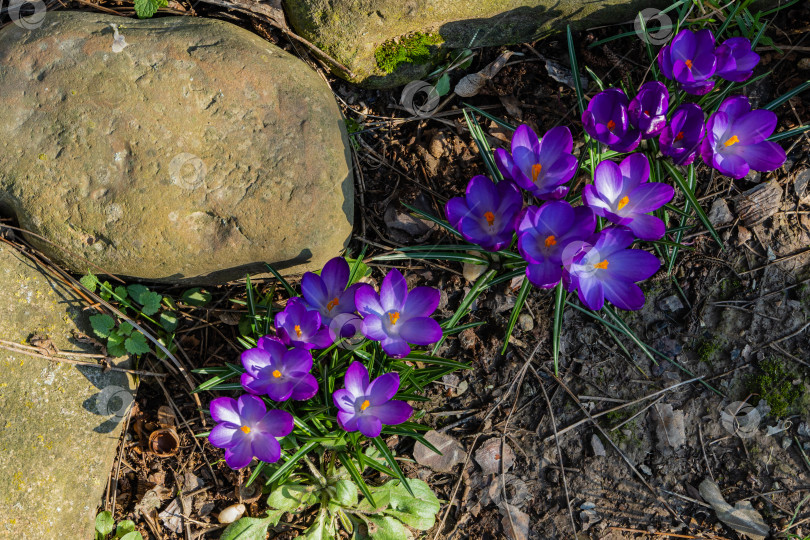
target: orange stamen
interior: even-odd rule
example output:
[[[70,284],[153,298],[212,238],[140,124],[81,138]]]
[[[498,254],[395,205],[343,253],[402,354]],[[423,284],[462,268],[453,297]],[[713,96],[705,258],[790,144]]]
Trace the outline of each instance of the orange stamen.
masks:
[[[301,325],[295,325],[294,328],[294,330],[296,334],[296,336],[300,338],[302,336],[302,332],[300,326]]]
[[[619,201],[617,209],[620,210],[629,203],[629,197],[627,196],[625,196]]]
[[[364,400],[364,401],[361,405],[360,409],[362,410],[360,411],[365,411],[370,405],[370,404],[369,400]]]
[[[681,131],[676,135],[675,140],[675,141],[679,141],[683,139],[684,138],[684,134],[683,131]]]
[[[545,240],[544,242],[546,247],[550,247],[556,245],[557,243],[556,239],[554,235],[549,235]]]
[[[495,217],[493,213],[488,211],[484,214],[484,218],[485,218],[489,226],[493,226],[495,219]]]
[[[533,182],[537,183],[537,179],[542,169],[542,165],[538,163],[539,164],[534,164],[532,167],[532,178]]]
[[[329,302],[328,301],[327,307],[328,311],[330,311],[339,304],[339,299],[336,297]]]
[[[611,120],[609,120],[607,124],[607,127],[611,132],[615,129],[616,125],[615,121]]]
[[[685,60],[685,62],[684,62],[687,68],[691,70],[693,65],[692,61],[690,60]]]
[[[740,142],[738,137],[735,135],[725,141],[724,146],[727,147],[731,146],[736,143]]]
[[[245,434],[249,434],[251,432],[251,428],[248,426],[243,426],[240,428]]]
[[[275,378],[279,378],[283,375],[282,374],[279,370],[275,370],[272,372],[272,376]]]
[[[396,324],[400,317],[400,313],[398,312],[388,313],[389,319],[391,324],[394,325]]]
[[[603,269],[607,269],[608,265],[608,260],[606,259],[601,262],[594,265],[594,268]]]

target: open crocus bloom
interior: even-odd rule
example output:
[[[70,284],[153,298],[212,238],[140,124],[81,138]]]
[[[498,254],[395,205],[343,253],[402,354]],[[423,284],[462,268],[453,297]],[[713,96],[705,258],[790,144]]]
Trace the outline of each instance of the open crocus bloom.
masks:
[[[702,109],[696,104],[689,103],[680,105],[673,113],[670,122],[661,133],[659,141],[662,154],[672,158],[673,162],[679,165],[688,165],[693,162],[705,134],[704,115]]]
[[[760,58],[758,54],[751,50],[751,43],[747,38],[741,37],[734,37],[729,39],[715,49],[715,54],[717,61],[716,75],[724,79],[736,82],[741,82],[750,78]]]
[[[301,285],[301,293],[305,304],[308,309],[316,311],[320,314],[321,324],[328,327],[334,318],[341,314],[355,312],[354,297],[358,284],[347,287],[350,276],[350,269],[346,260],[341,257],[336,257],[327,262],[320,275],[308,271],[303,275]]]
[[[322,326],[319,312],[308,310],[302,299],[293,296],[288,302],[284,311],[277,313],[275,320],[275,324],[279,337],[285,344],[303,349],[324,348],[329,347],[333,341],[327,328]]]
[[[237,400],[227,397],[215,398],[210,405],[211,416],[217,424],[212,430],[208,437],[209,442],[216,447],[225,449],[225,459],[228,466],[233,469],[240,469],[249,465],[255,455],[259,460],[269,463],[277,462],[280,457],[280,445],[277,439],[287,435],[293,430],[293,418],[290,413],[280,410],[267,410],[264,401],[252,395],[243,395]]]
[[[398,425],[408,420],[414,409],[406,402],[392,399],[400,385],[399,375],[395,373],[387,373],[370,382],[368,371],[362,363],[355,361],[347,369],[344,380],[345,388],[333,392],[333,402],[338,409],[337,418],[341,427],[348,432],[359,430],[364,436],[371,438],[379,436],[383,425]]]
[[[650,81],[641,86],[638,93],[628,106],[628,113],[631,124],[640,130],[642,139],[652,138],[661,132],[666,125],[666,115],[668,108],[669,95],[666,86],[656,81]]]
[[[583,189],[582,195],[584,203],[590,207],[594,213],[614,223],[628,227],[641,240],[655,240],[661,238],[666,232],[664,223],[658,218],[647,214],[670,202],[675,193],[672,186],[662,183],[648,183],[650,171],[649,161],[644,154],[635,153],[628,156],[618,165],[611,161],[603,161],[596,167],[593,185],[586,185]]]
[[[402,358],[410,353],[410,344],[425,345],[437,342],[442,337],[442,329],[436,321],[429,317],[436,309],[440,300],[439,290],[429,287],[417,287],[408,293],[406,280],[397,269],[391,269],[384,279],[378,295],[370,285],[364,284],[357,290],[355,301],[358,311],[363,318],[362,331],[367,338],[380,342],[385,353],[394,358]]]
[[[522,206],[522,199],[520,191],[511,181],[503,181],[495,185],[487,176],[479,175],[472,178],[468,184],[465,197],[454,197],[447,202],[445,209],[448,220],[462,235],[466,240],[478,244],[488,251],[497,251],[510,244],[513,236],[515,218]]]
[[[272,400],[281,402],[288,399],[301,400],[309,399],[316,394],[318,387],[316,379],[310,372],[313,365],[313,357],[309,351],[301,349],[287,350],[286,346],[274,338],[267,336],[260,338],[257,347],[244,351],[240,357],[246,372],[241,375],[242,386],[250,393],[258,395],[268,395]]]
[[[620,152],[627,152],[636,148],[640,142],[641,132],[631,125],[628,111],[629,103],[628,99],[622,90],[617,88],[610,88],[599,93],[591,100],[582,116],[582,120],[585,131],[594,139],[607,145],[610,149]]]
[[[573,143],[572,136],[568,127],[558,126],[548,131],[541,141],[528,125],[520,125],[514,134],[511,143],[511,154],[502,149],[496,149],[495,154],[496,164],[505,178],[511,178],[521,187],[541,199],[560,199],[568,193],[568,187],[562,185],[573,177],[576,171],[577,159],[572,155]]]
[[[526,275],[530,282],[539,288],[553,288],[560,281],[562,274],[562,255],[564,250],[572,241],[583,240],[594,233],[596,222],[595,216],[589,208],[582,206],[572,208],[570,204],[564,201],[550,201],[539,207],[528,207],[518,225],[518,249],[527,262]]]
[[[761,171],[771,171],[780,167],[786,159],[785,151],[778,144],[765,140],[773,133],[778,119],[773,112],[766,110],[751,110],[748,100],[745,96],[733,96],[726,99],[720,106],[717,112],[711,115],[706,125],[706,135],[700,146],[701,155],[705,163],[715,168],[723,174],[733,178],[741,178],[747,175],[750,169]]]
[[[568,291],[577,290],[580,301],[591,310],[600,310],[606,299],[620,309],[629,310],[637,310],[642,308],[645,300],[642,290],[634,283],[651,277],[660,268],[660,262],[657,257],[645,251],[636,249],[628,249],[634,240],[633,233],[628,230],[608,227],[596,235],[588,242],[572,243],[563,258],[564,272],[563,279]]]
[[[705,29],[694,32],[686,29],[679,32],[668,45],[661,49],[658,56],[658,63],[664,75],[669,79],[677,81],[685,92],[695,95],[704,95],[713,89],[715,83],[710,79],[715,73],[716,65],[714,37],[710,30]]]

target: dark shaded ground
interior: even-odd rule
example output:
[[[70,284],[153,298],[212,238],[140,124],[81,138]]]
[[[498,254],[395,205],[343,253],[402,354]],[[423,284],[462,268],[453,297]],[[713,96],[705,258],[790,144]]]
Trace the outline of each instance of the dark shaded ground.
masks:
[[[799,449],[810,452],[809,321],[810,201],[810,137],[783,140],[789,162],[780,170],[735,182],[700,165],[697,195],[707,210],[721,200],[730,205],[730,220],[718,227],[724,243],[722,251],[698,223],[683,238],[693,249],[679,255],[671,278],[661,272],[645,284],[648,301],[643,311],[624,317],[640,338],[713,386],[715,393],[695,381],[607,414],[600,413],[694,378],[659,357],[657,365],[623,335],[620,347],[603,325],[569,307],[565,315],[559,380],[551,376],[550,293],[533,290],[506,355],[499,354],[517,284],[505,285],[482,295],[469,319],[487,324],[448,339],[440,354],[471,363],[473,369],[432,388],[425,421],[462,444],[469,456],[494,437],[512,449],[516,461],[507,473],[485,476],[473,458],[446,474],[405,463],[406,473],[428,480],[441,499],[452,502],[441,511],[442,524],[428,538],[572,538],[572,517],[580,538],[667,538],[670,531],[682,538],[740,538],[701,500],[697,485],[712,476],[730,503],[749,499],[775,533],[785,528],[798,511],[789,534],[810,535],[810,505],[798,506],[810,492],[810,466]],[[444,233],[403,217],[403,201],[439,214],[447,198],[461,194],[470,177],[486,171],[460,114],[461,98],[453,97],[430,119],[413,118],[399,105],[399,91],[364,91],[327,74],[304,48],[270,26],[243,15],[224,15],[199,9],[248,27],[307,61],[326,76],[354,129],[358,218],[352,252],[367,244],[370,257],[398,246],[452,242]],[[108,499],[117,519],[134,518],[147,538],[218,538],[217,513],[244,498],[233,490],[244,477],[223,465],[221,452],[200,439],[204,453],[198,452],[191,434],[205,431],[196,404],[179,378],[170,377],[165,384],[170,400],[154,379],[142,379],[136,403]],[[513,123],[526,122],[540,133],[560,124],[570,126],[576,141],[581,133],[572,89],[550,78],[539,55],[567,65],[566,43],[553,39],[510,49],[521,52],[476,96],[465,100]],[[216,305],[208,309],[186,308],[179,336],[190,369],[236,361],[239,313],[228,299],[245,297],[243,285],[213,289]],[[765,49],[755,75],[772,69],[772,76],[748,88],[754,106],[766,103],[809,78],[796,66],[807,57],[809,5],[782,12],[767,33],[784,50],[801,47],[784,55]],[[590,49],[587,44],[620,31],[611,27],[576,36],[580,61],[607,82],[640,85],[649,65],[642,42],[632,37]],[[444,292],[439,316],[450,316],[470,285],[457,264],[415,263],[403,266],[411,284],[436,286]],[[773,400],[794,390],[802,394],[781,417],[764,416],[750,435],[721,422],[721,410],[735,402],[757,403],[756,390]],[[179,453],[163,459],[147,449],[146,439],[158,424],[158,409],[172,401],[182,414]],[[735,199],[760,182],[771,182],[775,202],[758,224],[740,218],[743,199]],[[810,121],[807,93],[778,109],[780,131]],[[683,413],[685,441],[674,449],[668,440],[667,406]],[[156,514],[166,511],[179,489],[187,499],[178,498],[180,519],[170,529]],[[453,82],[487,65],[500,51],[483,50],[466,72],[452,72]],[[306,515],[276,528],[277,538],[293,538],[308,520]],[[509,135],[482,118],[492,145],[505,145]],[[782,367],[757,388],[766,361]],[[412,442],[392,441],[401,455],[411,456]],[[261,515],[265,501],[248,502],[248,515]],[[158,361],[146,358],[143,368],[161,370]],[[598,417],[596,429],[586,416]],[[203,392],[203,404],[215,397]]]

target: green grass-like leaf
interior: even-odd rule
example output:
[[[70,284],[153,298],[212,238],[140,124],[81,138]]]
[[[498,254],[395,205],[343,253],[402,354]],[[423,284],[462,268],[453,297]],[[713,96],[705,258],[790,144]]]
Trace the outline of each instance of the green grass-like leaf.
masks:
[[[724,249],[723,244],[718,234],[712,225],[707,216],[701,207],[695,195],[693,188],[689,186],[681,173],[672,164],[667,161],[662,162],[667,171],[675,180],[685,197],[690,203],[695,210],[695,212],[700,220],[715,240],[722,250]]]
[[[527,277],[523,282],[517,296],[515,305],[512,310],[507,328],[504,338],[504,343],[501,352],[502,356],[505,353],[509,343],[509,339],[511,336],[521,311],[526,301],[531,285]]]

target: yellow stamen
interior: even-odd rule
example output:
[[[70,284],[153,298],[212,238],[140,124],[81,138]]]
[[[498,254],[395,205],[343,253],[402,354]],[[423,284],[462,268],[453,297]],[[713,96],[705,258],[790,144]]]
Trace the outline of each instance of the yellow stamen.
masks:
[[[594,265],[594,268],[603,269],[607,269],[608,265],[608,260],[606,259],[601,262]]]
[[[389,319],[391,324],[394,325],[396,324],[400,317],[400,313],[398,312],[388,313]]]
[[[251,428],[247,426],[243,426],[240,428],[245,434],[249,434],[251,432]]]
[[[738,137],[734,134],[733,136],[726,141],[725,140],[724,146],[727,147],[731,146],[736,143],[740,142]]]
[[[532,167],[532,179],[536,184],[539,175],[542,169],[542,165],[538,163],[539,164],[534,164]]]
[[[691,70],[693,64],[691,60],[685,60],[685,62],[684,62],[687,68]]]
[[[493,213],[488,211],[489,212],[485,212],[484,217],[486,220],[489,226],[493,226],[495,219],[495,217]]]
[[[615,129],[616,125],[615,121],[611,120],[609,120],[607,124],[607,127],[611,132]]]
[[[302,332],[300,326],[301,325],[295,325],[294,328],[294,330],[296,334],[296,336],[300,338],[302,336]]]
[[[370,404],[369,400],[364,400],[364,401],[361,405],[360,409],[362,410],[360,411],[365,411],[370,405]]]
[[[618,203],[618,210],[620,210],[629,203],[629,198],[628,196],[624,196]]]
[[[272,372],[272,376],[275,378],[279,378],[283,375],[282,374],[279,370],[275,370]]]
[[[684,134],[683,131],[681,131],[676,135],[675,140],[675,141],[679,141],[683,139],[684,138]]]
[[[557,243],[556,239],[554,235],[549,235],[545,240],[544,242],[546,247],[550,247],[556,245]]]
[[[328,311],[330,311],[339,304],[339,299],[336,297],[329,302],[328,301],[327,307]]]

